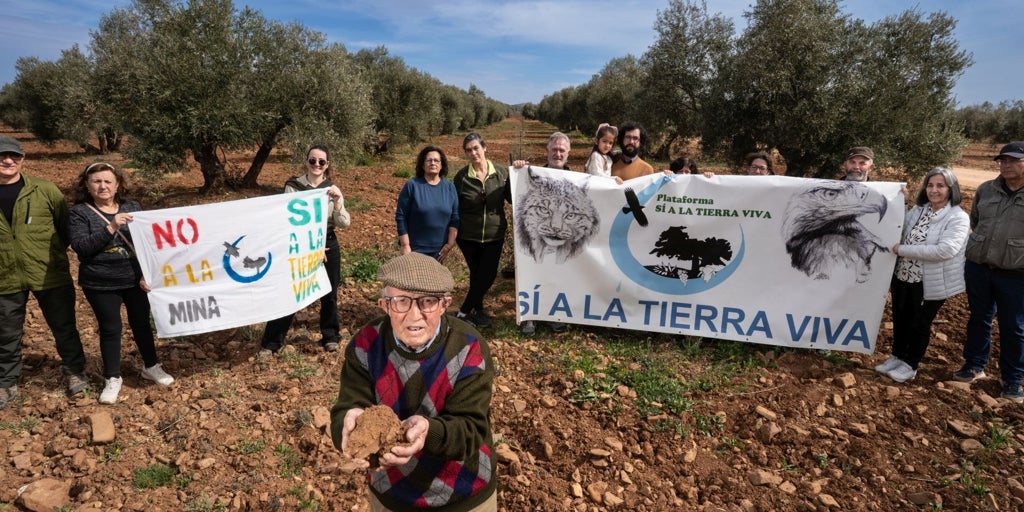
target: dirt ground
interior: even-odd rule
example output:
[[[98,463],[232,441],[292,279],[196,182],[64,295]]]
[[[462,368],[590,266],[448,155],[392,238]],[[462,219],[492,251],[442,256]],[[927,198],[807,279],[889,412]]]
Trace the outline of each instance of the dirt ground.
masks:
[[[716,342],[575,327],[566,333],[521,338],[514,325],[512,280],[499,278],[488,304],[496,325],[486,332],[498,367],[492,406],[493,429],[499,445],[499,509],[509,511],[628,511],[1024,510],[1024,429],[1024,406],[999,400],[999,379],[989,378],[971,386],[948,382],[959,363],[968,306],[963,295],[947,301],[935,323],[932,344],[915,381],[900,386],[872,371],[890,347],[891,329],[885,317],[875,356],[749,346],[755,366],[726,377],[724,384],[688,390],[694,412],[649,414],[637,404],[636,390],[621,384],[582,401],[576,391],[601,379],[608,368],[645,364],[615,347],[646,345],[652,354],[671,353],[686,345],[696,354],[677,369],[681,375],[699,375],[715,362]],[[96,400],[102,381],[95,319],[80,292],[77,317],[89,361],[87,371],[97,389],[73,400],[65,398],[53,341],[37,308],[30,303],[24,341],[23,399],[0,413],[0,510],[17,509],[18,488],[50,478],[65,486],[70,503],[63,510],[197,511],[214,510],[367,510],[365,479],[330,443],[326,415],[336,395],[343,352],[325,353],[318,347],[315,306],[299,314],[283,352],[270,363],[256,362],[261,325],[157,342],[165,369],[178,379],[169,389],[139,379],[140,360],[127,332],[123,346],[124,387],[117,405],[101,406]],[[346,269],[354,265],[360,250],[395,255],[393,203],[405,179],[393,175],[414,168],[412,155],[338,170],[334,177],[352,207],[352,227],[338,231]],[[293,158],[275,154],[260,178],[261,188],[195,196],[202,179],[196,168],[156,185],[135,181],[134,196],[151,209],[277,193],[287,177],[301,170]],[[84,164],[97,160],[69,146],[44,147],[27,134],[7,131],[28,150],[25,173],[53,180],[67,192]],[[491,160],[506,163],[509,152],[543,162],[543,145],[552,127],[530,122],[520,137],[520,121],[511,119],[483,130]],[[350,333],[375,315],[376,283],[347,279],[340,292],[341,320]],[[975,144],[956,165],[966,190],[992,175],[991,157],[999,145]],[[139,474],[152,467],[168,467],[176,473],[171,482],[149,489]],[[95,442],[96,414],[108,414],[117,436],[115,442]],[[431,141],[446,149],[454,171],[465,163],[457,136]],[[575,141],[570,164],[581,169],[589,151],[589,141]],[[567,370],[567,357],[593,354],[592,370]],[[464,294],[466,272],[457,253],[448,261]],[[231,160],[241,173],[252,154],[237,154]],[[997,376],[998,348],[986,372]],[[658,428],[669,418],[684,428]],[[110,155],[116,166],[124,163],[119,155]]]

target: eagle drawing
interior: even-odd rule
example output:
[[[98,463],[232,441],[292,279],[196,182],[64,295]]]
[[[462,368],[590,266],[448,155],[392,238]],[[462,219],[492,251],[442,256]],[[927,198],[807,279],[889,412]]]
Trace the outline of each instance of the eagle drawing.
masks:
[[[843,181],[817,181],[812,185],[792,197],[787,207],[782,230],[787,252],[791,255],[791,265],[814,279],[829,279],[837,267],[853,268],[856,273],[856,283],[866,282],[870,273],[872,256],[877,252],[888,252],[888,248],[857,219],[864,214],[879,213],[879,223],[887,210],[887,199],[878,192],[860,183]]]

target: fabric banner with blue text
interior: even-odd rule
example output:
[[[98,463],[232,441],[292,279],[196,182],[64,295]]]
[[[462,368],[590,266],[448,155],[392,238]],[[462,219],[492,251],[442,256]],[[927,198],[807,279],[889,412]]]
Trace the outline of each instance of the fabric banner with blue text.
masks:
[[[158,334],[162,337],[181,336],[254,324],[292,314],[332,290],[323,264],[329,199],[322,189],[219,203],[134,213],[130,228],[144,277],[151,288],[149,299]]]
[[[890,251],[899,240],[905,211],[901,183],[855,182],[771,176],[650,175],[617,185],[612,179],[553,169],[529,167],[512,169],[513,220],[515,235],[517,318],[681,334],[784,346],[873,353],[896,257]]]

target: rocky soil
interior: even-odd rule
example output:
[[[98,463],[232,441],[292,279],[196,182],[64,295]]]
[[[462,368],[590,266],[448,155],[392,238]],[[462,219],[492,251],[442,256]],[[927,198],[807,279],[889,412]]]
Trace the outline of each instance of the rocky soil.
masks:
[[[892,329],[886,324],[879,336],[880,354],[862,356],[575,327],[567,333],[520,337],[514,325],[512,280],[499,278],[489,303],[496,324],[486,332],[499,368],[492,407],[493,430],[500,444],[499,507],[509,511],[629,511],[1024,510],[1024,406],[1000,400],[998,379],[990,378],[971,386],[948,380],[959,364],[967,311],[964,296],[947,301],[935,325],[932,345],[916,380],[899,386],[871,369],[887,355]],[[158,350],[166,370],[178,380],[166,389],[139,378],[141,362],[126,332],[123,351],[124,387],[117,405],[97,404],[101,375],[95,320],[80,293],[77,313],[95,390],[70,400],[65,397],[53,340],[37,308],[30,303],[24,341],[23,399],[0,412],[0,510],[119,510],[142,511],[283,510],[367,510],[365,478],[334,449],[326,429],[344,354],[319,349],[315,307],[299,314],[286,348],[268,364],[256,361],[261,326],[158,341]],[[349,201],[353,225],[339,232],[346,270],[358,268],[368,255],[394,256],[393,203],[414,158],[408,154],[371,165],[339,169],[334,177]],[[151,209],[277,193],[287,176],[301,171],[293,158],[276,154],[261,177],[259,190],[229,190],[199,198],[194,193],[201,181],[197,168],[159,183],[135,181],[134,196]],[[29,151],[24,172],[54,180],[67,192],[84,164],[97,160],[69,146],[45,147],[24,133],[9,132]],[[509,120],[484,130],[490,159],[506,163],[509,152],[543,162],[543,144],[552,128],[541,124]],[[674,398],[688,405],[684,413],[644,398],[648,381],[613,378],[669,365],[685,383]],[[351,332],[371,318],[378,285],[349,276],[339,295],[344,324]],[[973,145],[957,166],[991,170],[992,145]],[[457,168],[464,164],[458,136],[437,139]],[[580,139],[569,163],[580,169],[588,154],[590,142]],[[447,262],[464,292],[466,271],[457,253]],[[232,156],[235,172],[243,172],[251,153]],[[998,376],[997,350],[986,372]]]

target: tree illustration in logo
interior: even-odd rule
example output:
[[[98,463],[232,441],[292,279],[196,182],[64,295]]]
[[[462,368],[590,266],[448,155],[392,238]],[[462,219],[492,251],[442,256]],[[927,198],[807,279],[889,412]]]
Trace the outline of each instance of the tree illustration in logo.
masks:
[[[707,281],[726,265],[733,255],[731,245],[728,240],[712,237],[701,239],[691,238],[687,232],[685,226],[672,226],[662,232],[650,253],[656,256],[677,260],[681,262],[688,261],[690,265],[688,269],[684,267],[670,264],[646,265],[645,268],[658,275],[679,279],[685,283],[689,279],[700,277]]]

